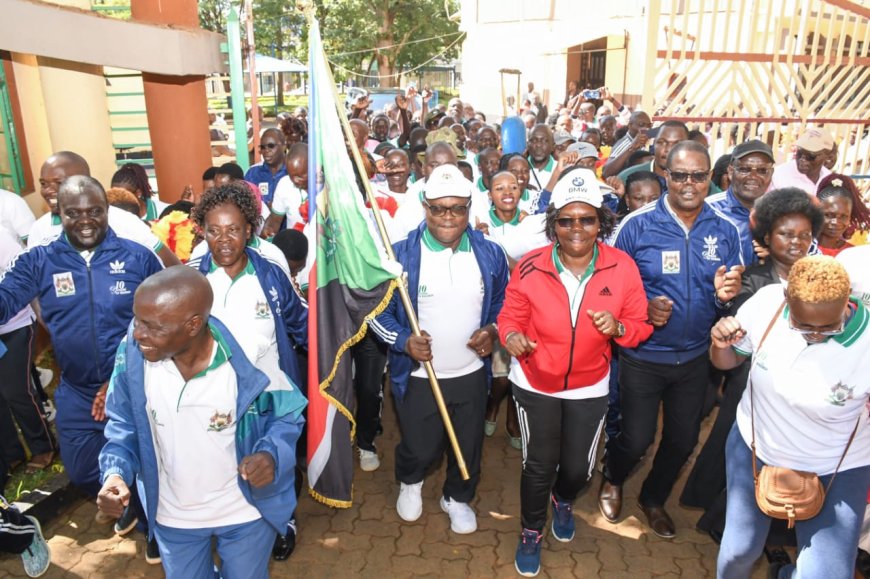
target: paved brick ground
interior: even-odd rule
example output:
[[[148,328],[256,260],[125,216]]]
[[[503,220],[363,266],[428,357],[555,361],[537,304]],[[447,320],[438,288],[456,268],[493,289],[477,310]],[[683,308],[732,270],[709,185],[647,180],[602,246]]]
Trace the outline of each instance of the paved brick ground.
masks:
[[[443,477],[443,467],[427,479],[423,489],[424,514],[415,524],[401,521],[394,510],[398,489],[393,477],[393,451],[397,438],[394,415],[389,400],[385,414],[385,435],[378,440],[383,466],[374,473],[355,472],[355,508],[335,511],[302,497],[299,509],[300,534],[296,551],[288,561],[271,564],[272,577],[360,577],[375,578],[421,576],[442,577],[517,577],[512,563],[519,533],[519,498],[520,452],[511,448],[503,431],[503,411],[496,436],[485,441],[483,474],[476,502],[479,531],[463,537],[450,533],[448,517],[439,510],[438,499]],[[672,498],[668,508],[679,530],[676,538],[669,541],[656,538],[640,521],[641,514],[635,503],[640,483],[649,465],[645,463],[627,485],[624,518],[618,525],[611,525],[599,514],[594,495],[601,477],[596,473],[589,490],[576,502],[577,536],[568,545],[545,536],[542,577],[596,577],[609,578],[678,577],[697,578],[714,577],[717,547],[706,535],[693,530],[699,513],[678,507]],[[114,537],[110,526],[99,526],[92,521],[96,506],[84,500],[44,527],[53,555],[53,566],[44,577],[113,577],[118,578],[163,577],[162,567],[145,564],[143,535],[134,532],[130,538]],[[18,558],[0,557],[0,576],[25,577]],[[765,569],[758,563],[752,578],[765,578]],[[703,432],[710,428],[709,418]]]

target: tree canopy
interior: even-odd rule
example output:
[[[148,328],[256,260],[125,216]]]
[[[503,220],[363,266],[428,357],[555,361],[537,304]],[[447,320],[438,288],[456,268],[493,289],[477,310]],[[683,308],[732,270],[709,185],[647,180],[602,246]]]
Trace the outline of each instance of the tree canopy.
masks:
[[[398,73],[421,65],[440,54],[440,59],[450,60],[458,54],[459,42],[452,45],[459,37],[458,23],[447,18],[446,7],[453,11],[459,8],[457,0],[402,0],[314,0],[315,7],[327,56],[333,63],[360,74],[375,74],[372,70],[375,62],[381,79],[355,79],[361,84],[396,86]],[[304,62],[307,58],[307,24],[302,13],[286,0],[253,0],[255,46],[258,52],[282,58],[293,57]],[[226,33],[226,15],[232,5],[242,12],[242,0],[199,0],[200,23],[203,28]],[[335,69],[336,78],[345,78],[351,75]]]

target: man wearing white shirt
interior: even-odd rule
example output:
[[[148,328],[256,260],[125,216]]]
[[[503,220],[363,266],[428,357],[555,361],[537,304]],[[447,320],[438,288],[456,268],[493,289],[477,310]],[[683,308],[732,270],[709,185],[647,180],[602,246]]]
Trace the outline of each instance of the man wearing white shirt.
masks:
[[[62,182],[69,177],[80,175],[90,177],[90,170],[87,161],[78,154],[68,151],[61,151],[50,156],[43,164],[40,171],[40,193],[50,208],[50,212],[45,214],[34,222],[27,238],[27,247],[31,248],[56,238],[62,231],[57,199],[57,192]],[[138,217],[118,208],[110,206],[108,212],[109,225],[120,237],[129,239],[149,248],[156,253],[165,266],[178,265],[180,261],[151,231]]]
[[[119,514],[130,497],[129,487],[135,480],[145,501],[151,531],[160,543],[163,567],[168,578],[206,577],[215,575],[211,541],[216,537],[222,577],[267,578],[269,557],[276,532],[283,532],[296,504],[294,489],[295,446],[302,429],[305,399],[280,370],[275,360],[260,358],[266,342],[255,335],[233,335],[219,320],[209,317],[213,298],[208,281],[192,268],[176,267],[149,278],[134,295],[134,321],[118,351],[106,408],[110,420],[106,432],[108,441],[100,456],[103,485],[98,497],[99,508],[110,515]]]

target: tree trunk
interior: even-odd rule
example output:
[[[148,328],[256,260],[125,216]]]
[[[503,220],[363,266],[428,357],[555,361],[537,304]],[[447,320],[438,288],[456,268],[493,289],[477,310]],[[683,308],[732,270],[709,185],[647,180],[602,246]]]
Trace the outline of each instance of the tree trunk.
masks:
[[[393,34],[393,27],[395,16],[394,8],[391,11],[389,0],[383,0],[376,5],[376,13],[378,17],[378,32],[376,45],[380,50],[376,51],[378,66],[378,74],[381,78],[379,83],[381,87],[392,87],[396,86],[396,78],[392,76],[394,72],[395,57],[391,56],[395,53],[389,48],[396,43]]]
[[[277,93],[276,98],[277,106],[284,106],[284,72],[278,72],[278,81],[276,89]]]

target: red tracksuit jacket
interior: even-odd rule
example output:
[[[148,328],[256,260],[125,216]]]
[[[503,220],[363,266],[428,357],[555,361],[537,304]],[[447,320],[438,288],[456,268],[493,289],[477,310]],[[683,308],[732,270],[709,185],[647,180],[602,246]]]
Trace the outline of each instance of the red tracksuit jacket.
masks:
[[[637,265],[626,253],[598,241],[598,256],[594,270],[587,284],[578,312],[576,324],[572,327],[569,299],[552,259],[553,244],[530,252],[515,267],[506,290],[504,305],[498,318],[499,333],[502,344],[510,332],[521,332],[538,345],[535,350],[519,359],[527,379],[535,389],[545,393],[551,393],[594,385],[607,375],[611,357],[611,338],[600,333],[593,324],[588,311],[609,311],[626,327],[624,336],[614,340],[621,347],[635,347],[653,333],[653,326],[647,323],[647,299]]]

